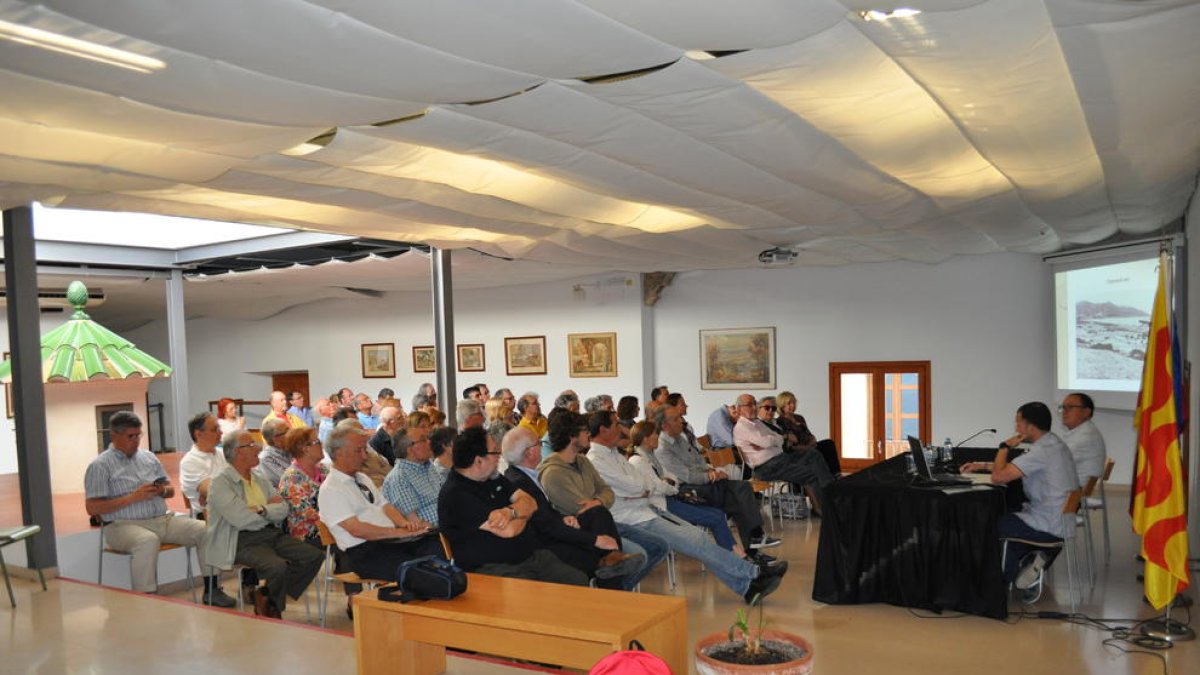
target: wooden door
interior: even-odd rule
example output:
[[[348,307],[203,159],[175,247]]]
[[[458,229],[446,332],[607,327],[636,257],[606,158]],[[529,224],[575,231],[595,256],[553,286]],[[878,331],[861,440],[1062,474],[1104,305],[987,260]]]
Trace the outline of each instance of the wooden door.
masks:
[[[930,361],[894,361],[890,362],[846,362],[830,363],[829,377],[830,387],[831,436],[837,444],[842,471],[854,471],[907,451],[907,436],[912,435],[927,442],[931,440],[930,391]]]
[[[305,397],[308,406],[312,405],[311,398],[309,392],[309,376],[307,371],[300,371],[296,372],[284,372],[272,374],[272,391],[282,391],[285,395],[290,397],[292,391],[300,391]]]

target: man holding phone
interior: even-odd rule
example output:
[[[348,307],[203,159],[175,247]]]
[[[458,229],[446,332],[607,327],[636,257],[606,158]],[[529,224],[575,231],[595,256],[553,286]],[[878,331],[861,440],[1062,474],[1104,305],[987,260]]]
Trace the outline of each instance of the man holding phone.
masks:
[[[203,545],[207,529],[204,522],[176,516],[167,510],[165,499],[173,496],[175,491],[158,459],[147,450],[139,449],[142,432],[142,422],[133,412],[123,411],[114,414],[109,422],[111,440],[108,448],[89,464],[85,474],[86,511],[90,515],[100,517],[105,524],[104,536],[109,548],[132,555],[132,584],[134,591],[153,594],[157,589],[157,564],[160,544],[167,543],[196,547],[199,552],[201,572],[207,571]]]

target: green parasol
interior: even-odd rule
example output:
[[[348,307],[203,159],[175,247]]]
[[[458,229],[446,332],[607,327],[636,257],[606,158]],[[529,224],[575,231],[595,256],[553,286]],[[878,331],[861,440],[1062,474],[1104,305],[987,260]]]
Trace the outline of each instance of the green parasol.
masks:
[[[136,377],[167,377],[173,370],[164,363],[140,350],[132,343],[93,321],[83,310],[89,300],[86,286],[79,281],[74,281],[68,286],[67,299],[76,309],[68,321],[42,337],[43,381],[49,383],[76,382],[106,379],[124,379]],[[0,380],[8,381],[11,377],[11,362],[6,360],[0,363]]]

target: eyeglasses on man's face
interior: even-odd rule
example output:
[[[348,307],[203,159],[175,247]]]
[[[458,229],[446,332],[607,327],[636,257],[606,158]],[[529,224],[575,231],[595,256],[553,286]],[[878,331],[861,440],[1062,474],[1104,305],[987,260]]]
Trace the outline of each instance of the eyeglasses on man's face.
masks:
[[[1058,406],[1057,407],[1057,411],[1061,413],[1067,410],[1080,409],[1084,409],[1086,406],[1074,404],[1063,404]]]
[[[758,407],[760,408],[760,409],[769,411],[773,411],[777,410],[777,407],[773,405],[763,405]]]

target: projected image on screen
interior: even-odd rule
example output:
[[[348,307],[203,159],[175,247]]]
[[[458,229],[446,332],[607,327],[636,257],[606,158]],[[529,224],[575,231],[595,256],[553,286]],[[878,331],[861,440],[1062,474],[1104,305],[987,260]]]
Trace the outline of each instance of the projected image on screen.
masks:
[[[1146,337],[1157,279],[1156,272],[1157,258],[1056,273],[1057,318],[1059,341],[1059,388],[1066,389],[1137,391],[1140,385]]]

